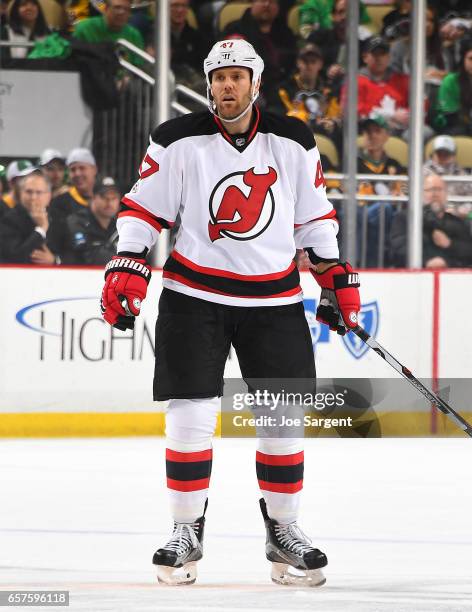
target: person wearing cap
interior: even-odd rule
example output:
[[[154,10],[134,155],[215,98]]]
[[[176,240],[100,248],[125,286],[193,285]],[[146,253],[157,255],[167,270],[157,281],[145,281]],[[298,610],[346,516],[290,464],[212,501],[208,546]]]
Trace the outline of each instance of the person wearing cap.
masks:
[[[3,216],[0,226],[0,243],[1,259],[7,263],[14,263],[44,265],[56,264],[56,258],[49,245],[49,223],[48,210],[51,199],[51,185],[45,176],[35,171],[20,179],[20,200],[18,205]]]
[[[372,36],[364,42],[362,57],[365,66],[359,70],[358,81],[358,114],[360,118],[365,118],[374,114],[383,116],[387,121],[392,129],[397,130],[401,133],[408,127],[409,117],[409,100],[408,96],[409,76],[394,72],[389,67],[390,62],[389,43],[380,36]],[[347,91],[344,85],[342,95],[342,104],[345,108],[347,103],[346,97]]]
[[[20,197],[20,181],[21,177],[25,176],[29,173],[37,170],[30,161],[21,159],[10,162],[7,167],[5,177],[9,188],[7,192],[2,195],[2,203],[9,209],[14,208],[19,203]]]
[[[114,179],[110,177],[105,177],[96,182],[92,199],[89,207],[72,214],[67,218],[66,224],[67,228],[65,252],[61,260],[64,264],[87,265],[104,265],[116,252],[116,246],[118,235],[116,228],[116,220],[120,205],[120,191]]]
[[[55,149],[45,149],[41,154],[39,161],[39,165],[50,181],[52,188],[52,197],[54,198],[68,191],[68,187],[65,183],[65,159],[61,152]]]
[[[54,252],[62,256],[65,252],[66,220],[69,215],[88,207],[92,198],[94,186],[97,174],[97,168],[95,158],[89,149],[85,148],[75,148],[69,152],[66,160],[66,164],[68,171],[71,185],[66,192],[56,197],[52,200],[50,209],[51,225],[51,238],[54,248]]]
[[[139,169],[139,179],[123,199],[118,221],[118,252],[106,266],[100,309],[105,321],[123,331],[134,328],[153,271],[145,259],[162,230],[181,220],[174,247],[163,268],[163,284],[156,327],[154,400],[170,400],[166,415],[167,481],[174,525],[170,540],[153,555],[158,580],[168,585],[191,584],[196,580],[196,562],[203,556],[203,530],[212,462],[212,440],[223,393],[223,373],[231,345],[235,347],[244,380],[255,390],[297,389],[297,394],[316,390],[313,345],[303,306],[303,296],[294,259],[298,247],[308,252],[315,281],[322,287],[317,319],[343,334],[356,327],[360,304],[358,275],[348,263],[339,263],[336,214],[327,197],[320,156],[312,133],[303,121],[262,110],[256,105],[265,63],[251,44],[239,38],[216,42],[204,62],[208,109],[166,121],[152,132],[149,146]],[[320,586],[325,582],[321,569],[328,563],[325,554],[312,545],[297,525],[303,477],[302,431],[262,436],[258,439],[257,472],[262,498],[259,503],[267,534],[266,558],[272,563],[272,581],[284,585]],[[228,528],[239,519],[227,509]],[[302,572],[295,577],[294,567]]]
[[[297,57],[296,70],[290,78],[281,84],[278,90],[278,104],[271,105],[268,100],[268,106],[275,111],[283,112],[289,116],[294,116],[307,123],[314,132],[325,134],[333,139],[337,145],[340,144],[340,108],[337,100],[332,94],[331,89],[320,74],[323,67],[323,60],[321,52],[316,45],[309,43],[300,49]]]
[[[455,141],[450,135],[440,135],[434,138],[430,157],[423,166],[424,176],[428,176],[432,174],[442,175],[465,176],[468,174],[462,166],[458,163],[456,158],[457,148]],[[448,195],[467,196],[472,196],[472,180],[468,182],[449,182],[447,187]],[[468,204],[464,206],[457,207],[463,211],[469,211],[470,207]]]
[[[397,181],[383,181],[375,179],[375,175],[401,175],[407,174],[407,170],[396,160],[388,156],[385,150],[385,145],[390,135],[390,130],[386,119],[378,114],[361,122],[360,128],[363,138],[363,145],[360,150],[357,160],[357,173],[362,174],[372,174],[372,180],[364,180],[359,183],[358,191],[360,195],[402,195],[405,185]],[[389,252],[388,241],[391,222],[394,212],[394,207],[391,202],[383,201],[360,200],[358,210],[358,236],[362,236],[363,227],[367,224],[367,231],[365,249],[365,267],[377,267],[383,263]],[[385,251],[379,262],[379,240],[383,238]]]

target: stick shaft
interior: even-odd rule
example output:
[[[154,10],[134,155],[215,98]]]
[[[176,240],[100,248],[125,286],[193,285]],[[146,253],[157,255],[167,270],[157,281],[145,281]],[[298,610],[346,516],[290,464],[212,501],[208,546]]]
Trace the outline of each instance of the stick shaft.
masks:
[[[472,426],[450,406],[436,394],[431,391],[418,380],[409,369],[403,365],[364,330],[360,325],[351,330],[366,344],[388,363],[407,380],[425,397],[442,412],[454,421],[456,425],[472,438]]]

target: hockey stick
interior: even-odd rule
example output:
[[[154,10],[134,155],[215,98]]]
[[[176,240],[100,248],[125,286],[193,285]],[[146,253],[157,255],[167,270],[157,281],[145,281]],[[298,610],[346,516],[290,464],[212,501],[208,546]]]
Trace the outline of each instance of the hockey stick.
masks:
[[[354,333],[367,345],[388,363],[405,378],[424,396],[435,406],[442,412],[454,421],[458,427],[464,431],[468,435],[472,438],[472,426],[441,398],[426,387],[416,378],[410,370],[403,365],[385,349],[360,326],[358,326],[350,330]]]

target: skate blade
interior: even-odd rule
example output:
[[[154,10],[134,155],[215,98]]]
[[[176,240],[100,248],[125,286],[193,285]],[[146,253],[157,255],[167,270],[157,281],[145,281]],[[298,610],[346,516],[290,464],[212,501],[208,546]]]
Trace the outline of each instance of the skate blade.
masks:
[[[159,583],[168,586],[177,586],[190,585],[195,583],[197,575],[196,562],[191,562],[184,565],[180,568],[175,568],[170,566],[158,565],[157,568],[157,578]]]
[[[309,587],[319,587],[326,583],[326,579],[321,569],[305,570],[297,570],[287,564],[272,562],[272,567],[271,578],[274,583],[286,586]]]

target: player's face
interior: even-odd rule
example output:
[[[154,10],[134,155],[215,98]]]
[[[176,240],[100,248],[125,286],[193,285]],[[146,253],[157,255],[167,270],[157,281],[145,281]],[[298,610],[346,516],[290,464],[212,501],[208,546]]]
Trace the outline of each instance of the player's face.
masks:
[[[211,89],[218,113],[221,117],[229,119],[236,117],[246,108],[251,101],[251,75],[250,70],[246,68],[235,67],[233,68],[223,68],[215,70],[212,74]]]

